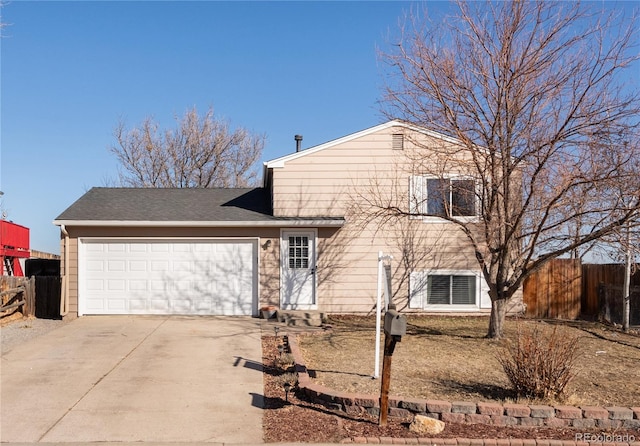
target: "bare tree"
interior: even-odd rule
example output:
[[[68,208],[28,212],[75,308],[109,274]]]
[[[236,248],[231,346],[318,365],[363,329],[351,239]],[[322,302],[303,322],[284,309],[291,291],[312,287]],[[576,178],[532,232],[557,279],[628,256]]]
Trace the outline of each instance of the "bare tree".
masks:
[[[625,84],[625,76],[639,58],[634,48],[634,18],[628,19],[615,12],[603,13],[576,2],[544,2],[522,1],[481,3],[457,1],[458,13],[432,24],[416,13],[409,17],[399,44],[382,58],[391,66],[384,102],[386,115],[454,137],[460,143],[425,146],[422,158],[413,159],[415,172],[444,180],[451,169],[473,180],[457,184],[433,181],[415,198],[434,201],[435,194],[442,193],[440,209],[433,210],[419,204],[405,209],[389,205],[384,199],[370,204],[372,213],[400,216],[436,215],[466,234],[488,286],[492,304],[488,338],[502,337],[506,305],[529,274],[551,259],[565,254],[615,231],[636,215],[640,205],[639,178],[622,167],[635,160],[636,153],[625,151],[623,140],[637,140],[640,97],[636,86]],[[629,202],[622,206],[616,188],[623,183]],[[459,218],[471,209],[477,218]]]
[[[619,204],[619,213],[623,214],[631,210],[633,216],[614,231],[598,240],[594,248],[605,249],[609,258],[624,263],[624,277],[622,287],[622,327],[625,332],[629,332],[630,326],[631,276],[637,269],[640,256],[640,210],[633,205],[637,199],[629,189],[627,184],[622,183],[617,185],[617,189]],[[640,156],[636,156],[633,162],[626,163],[623,167],[631,176],[637,176],[640,171]],[[631,143],[627,141],[624,142],[625,152],[631,152],[640,153],[640,143],[636,140]]]
[[[629,332],[630,328],[631,292],[631,276],[637,269],[638,265],[636,260],[640,255],[640,214],[636,219],[635,223],[630,222],[623,227],[624,235],[620,244],[624,252],[624,261],[625,267],[623,289],[623,297],[622,326],[624,332]]]
[[[140,125],[129,130],[121,121],[113,132],[118,144],[109,147],[120,163],[122,169],[119,173],[119,181],[121,185],[133,187],[167,187],[190,188],[231,187],[244,187],[255,183],[257,176],[256,164],[260,157],[266,136],[253,134],[244,128],[230,129],[228,122],[215,117],[212,108],[201,118],[195,107],[186,112],[180,120],[176,118],[178,125],[174,130],[161,131],[158,124],[151,118],[146,118]]]

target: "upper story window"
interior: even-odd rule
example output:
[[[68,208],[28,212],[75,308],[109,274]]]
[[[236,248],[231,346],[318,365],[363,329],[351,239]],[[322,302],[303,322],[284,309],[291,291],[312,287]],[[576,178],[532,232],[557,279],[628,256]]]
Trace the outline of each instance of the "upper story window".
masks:
[[[476,185],[474,180],[462,177],[442,178],[437,178],[425,176],[412,176],[410,183],[410,212],[418,217],[473,217],[477,216],[476,191]]]

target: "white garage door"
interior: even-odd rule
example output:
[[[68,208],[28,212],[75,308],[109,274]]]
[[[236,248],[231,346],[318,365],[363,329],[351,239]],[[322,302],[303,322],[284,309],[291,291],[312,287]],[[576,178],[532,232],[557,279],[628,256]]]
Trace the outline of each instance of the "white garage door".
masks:
[[[221,240],[131,240],[121,241],[82,240],[79,252],[80,277],[79,314],[173,314],[196,315],[257,315],[257,245],[255,241]]]

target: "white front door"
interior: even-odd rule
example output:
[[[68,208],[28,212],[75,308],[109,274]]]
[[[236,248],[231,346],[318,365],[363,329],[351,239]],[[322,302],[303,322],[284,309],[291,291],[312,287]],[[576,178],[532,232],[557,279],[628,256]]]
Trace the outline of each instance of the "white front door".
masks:
[[[307,310],[315,308],[316,267],[315,256],[315,233],[310,231],[284,231],[282,235],[281,268],[281,308],[292,310]]]

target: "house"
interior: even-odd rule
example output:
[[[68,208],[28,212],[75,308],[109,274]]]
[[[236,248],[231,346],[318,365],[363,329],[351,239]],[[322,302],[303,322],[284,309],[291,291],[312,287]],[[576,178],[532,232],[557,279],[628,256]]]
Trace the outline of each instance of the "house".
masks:
[[[441,212],[454,212],[462,218],[475,219],[475,195],[467,191],[473,180],[461,169],[459,145],[454,139],[397,121],[389,122],[264,163],[263,187],[247,189],[168,189],[92,188],[53,221],[61,228],[65,311],[71,315],[106,314],[189,314],[258,315],[260,307],[272,304],[284,309],[316,309],[331,313],[369,313],[375,307],[379,251],[392,255],[393,299],[402,311],[474,313],[488,312],[491,306],[486,286],[465,235],[454,224],[437,217]],[[453,148],[452,164],[415,156],[419,150],[433,155],[435,147]],[[422,212],[426,215],[386,218],[379,210],[386,206]],[[424,163],[450,170],[444,175],[427,174]],[[447,190],[439,199],[436,190]]]

